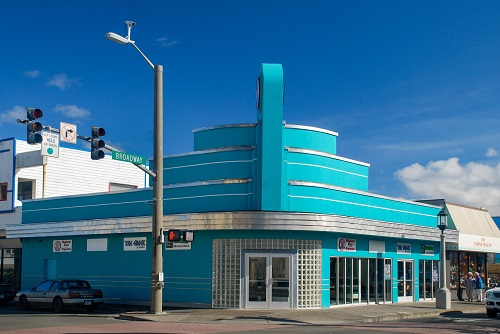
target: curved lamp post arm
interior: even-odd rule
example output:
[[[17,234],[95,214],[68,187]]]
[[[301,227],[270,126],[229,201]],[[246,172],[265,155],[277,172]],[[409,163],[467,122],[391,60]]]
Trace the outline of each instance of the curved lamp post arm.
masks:
[[[154,70],[154,66],[153,64],[145,55],[137,46],[135,43],[136,42],[131,42],[128,44],[132,44],[136,49],[148,63]]]

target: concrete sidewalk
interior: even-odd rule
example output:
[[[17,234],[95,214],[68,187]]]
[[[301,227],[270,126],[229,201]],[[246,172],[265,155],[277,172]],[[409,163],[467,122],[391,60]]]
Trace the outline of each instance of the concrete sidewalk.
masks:
[[[388,321],[395,320],[452,315],[458,313],[486,313],[484,303],[460,301],[452,301],[452,310],[435,309],[435,301],[427,302],[345,306],[326,309],[312,309],[304,310],[300,309],[288,310],[254,310],[232,309],[172,309],[160,314],[152,314],[146,311],[125,312],[120,314],[120,319],[128,320],[199,324],[234,324],[275,325],[326,325]]]

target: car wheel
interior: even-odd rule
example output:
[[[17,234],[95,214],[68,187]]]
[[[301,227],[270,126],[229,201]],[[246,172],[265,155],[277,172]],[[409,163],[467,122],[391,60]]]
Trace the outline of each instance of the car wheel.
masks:
[[[58,297],[54,299],[53,304],[53,309],[55,313],[61,313],[64,309],[64,304],[62,299]]]
[[[490,318],[496,318],[497,314],[497,310],[487,309],[487,316]]]
[[[24,295],[19,298],[19,305],[20,309],[24,311],[29,309],[29,304],[27,300],[26,295],[25,297]]]

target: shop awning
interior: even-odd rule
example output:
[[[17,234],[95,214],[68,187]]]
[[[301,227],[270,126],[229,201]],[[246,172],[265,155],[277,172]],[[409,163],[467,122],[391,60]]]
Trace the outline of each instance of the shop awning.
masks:
[[[449,223],[450,228],[456,228],[459,232],[459,241],[456,249],[463,251],[471,251],[491,253],[500,253],[500,231],[487,210],[479,208],[474,208],[446,202],[446,208],[451,219]],[[455,247],[446,247],[449,249],[455,249]]]

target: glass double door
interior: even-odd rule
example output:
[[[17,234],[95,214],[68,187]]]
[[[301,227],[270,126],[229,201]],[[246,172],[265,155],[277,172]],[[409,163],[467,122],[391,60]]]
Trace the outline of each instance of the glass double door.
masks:
[[[403,302],[407,301],[408,302],[414,301],[414,266],[412,260],[398,260],[398,301]]]
[[[292,277],[292,254],[274,253],[267,254],[265,253],[247,253],[245,256],[245,271],[244,275],[245,279],[244,292],[245,299],[244,304],[246,308],[292,308],[292,287],[294,283]]]

